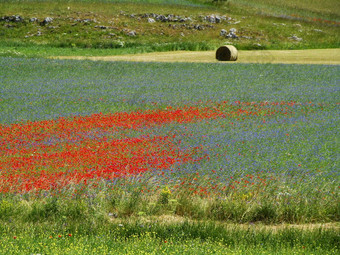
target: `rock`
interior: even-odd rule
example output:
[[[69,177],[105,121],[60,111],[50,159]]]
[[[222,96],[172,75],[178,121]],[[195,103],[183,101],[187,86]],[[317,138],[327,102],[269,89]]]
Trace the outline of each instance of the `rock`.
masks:
[[[225,29],[221,29],[220,34],[220,36],[226,36],[227,35],[227,31]]]
[[[39,24],[44,25],[51,23],[53,20],[53,18],[49,17],[47,17]]]
[[[101,25],[97,25],[95,26],[93,27],[95,28],[106,29],[109,27]]]
[[[231,28],[229,31],[229,32],[234,33],[238,32],[237,31],[237,29],[235,28]]]
[[[294,35],[291,37],[288,38],[299,42],[303,40],[304,39],[300,38],[295,35]]]
[[[211,23],[216,23],[216,20],[215,15],[209,15],[205,17],[205,20]]]
[[[182,32],[180,35],[183,37],[185,37],[185,34]]]
[[[194,27],[193,28],[197,30],[204,30],[204,27],[203,26],[198,24],[199,25],[194,25]]]
[[[302,25],[298,23],[297,23],[292,26],[299,27],[300,27],[301,29]]]
[[[313,31],[321,33],[323,33],[323,31],[319,29],[313,29]]]
[[[0,17],[0,21],[11,22],[22,22],[25,20],[19,15],[13,15],[11,16],[5,16],[1,18]]]
[[[47,23],[51,23],[53,20],[54,19],[50,17],[46,17],[43,22]]]
[[[32,18],[31,19],[30,17],[29,22],[38,22],[38,19],[34,17]]]
[[[226,35],[226,39],[227,38],[237,39],[239,37],[233,32],[228,32],[230,33]]]
[[[148,18],[148,23],[152,23],[157,22],[152,18]]]
[[[221,20],[220,16],[216,16],[215,18],[215,22],[218,23],[222,22],[221,21]]]
[[[133,31],[128,32],[127,35],[130,36],[136,36],[137,35],[136,31],[133,30]]]
[[[17,15],[13,15],[12,18],[13,18],[12,21],[15,22],[23,22],[24,20],[21,16]]]
[[[163,15],[158,15],[157,14],[156,19],[161,21],[165,19],[165,16]]]

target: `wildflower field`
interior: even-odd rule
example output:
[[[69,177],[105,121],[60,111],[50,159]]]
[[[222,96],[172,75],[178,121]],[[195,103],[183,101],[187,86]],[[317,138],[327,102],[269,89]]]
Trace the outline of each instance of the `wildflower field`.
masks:
[[[7,254],[88,254],[137,254],[136,250],[150,254],[220,253],[289,254],[295,253],[336,254],[339,250],[339,142],[339,94],[340,66],[314,65],[249,64],[139,63],[8,58],[4,57],[0,59],[0,215],[0,253]],[[304,224],[305,228],[291,228],[286,224]],[[281,227],[271,228],[263,224],[280,224]],[[318,223],[326,223],[332,225],[313,227]]]

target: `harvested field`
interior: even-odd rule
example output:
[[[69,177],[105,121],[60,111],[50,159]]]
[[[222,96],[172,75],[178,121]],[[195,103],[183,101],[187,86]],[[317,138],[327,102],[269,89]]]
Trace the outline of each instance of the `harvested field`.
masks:
[[[340,49],[320,49],[314,50],[277,50],[255,51],[239,51],[238,57],[238,61],[226,62],[229,63],[274,63],[297,64],[321,64],[340,65]],[[122,55],[116,56],[100,56],[96,57],[76,56],[60,56],[55,58],[64,59],[87,59],[92,60],[115,61],[124,61],[147,62],[191,62],[214,63],[221,62],[215,59],[215,51],[176,51],[174,52],[161,52],[151,53]]]

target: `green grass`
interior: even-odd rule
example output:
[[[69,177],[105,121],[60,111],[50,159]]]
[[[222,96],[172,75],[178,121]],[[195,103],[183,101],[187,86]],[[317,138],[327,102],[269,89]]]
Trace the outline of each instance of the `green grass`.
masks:
[[[290,1],[280,9],[281,1],[270,4],[266,2],[256,3],[251,1],[231,2],[216,5],[211,3],[193,7],[190,2],[183,2],[179,5],[155,3],[142,3],[138,1],[129,3],[115,3],[103,1],[73,1],[69,2],[59,1],[48,2],[22,1],[23,2],[8,1],[0,3],[0,16],[13,15],[20,15],[25,19],[25,23],[12,23],[0,22],[0,55],[15,56],[11,51],[15,51],[26,56],[49,56],[57,54],[70,54],[73,48],[80,48],[85,50],[73,50],[75,54],[93,55],[110,54],[120,54],[159,51],[180,50],[212,50],[229,41],[241,49],[296,49],[319,48],[339,48],[339,16],[336,8],[329,8],[330,4],[337,5],[332,1],[328,1],[321,9],[317,3],[309,5],[301,3],[297,7],[298,12],[293,14],[294,6]],[[191,16],[192,20],[182,23],[176,22],[162,22],[148,23],[146,18],[139,16],[145,13],[173,14],[185,17]],[[230,22],[226,21],[216,24],[212,24],[203,20],[202,17],[213,13],[233,18]],[[236,28],[240,39],[230,39],[220,36],[220,29]],[[53,17],[54,21],[50,25],[42,26],[37,22],[29,23],[28,19],[36,16],[40,21],[48,16]],[[204,30],[199,30],[182,27],[183,23],[191,27],[198,25],[206,26]],[[92,21],[84,24],[73,19],[91,19]],[[131,30],[137,31],[137,36],[133,37],[126,35]],[[289,38],[294,35],[301,37],[303,41],[295,41]],[[111,49],[103,51],[92,51],[88,49]],[[106,26],[107,29],[94,28],[96,26]],[[132,13],[136,17],[129,17]],[[173,28],[168,25],[178,26]],[[44,46],[38,48],[34,46]]]
[[[321,1],[313,0],[301,0],[297,1],[291,0],[230,0],[228,2],[236,6],[241,6],[255,9],[260,12],[264,14],[271,15],[281,15],[285,16],[293,15],[297,15],[301,18],[318,18],[335,21],[339,22],[340,5],[338,1],[330,0]]]
[[[7,225],[1,227],[0,250],[2,254],[126,254],[294,254],[336,254],[339,250],[339,241],[337,232],[332,229],[324,229],[320,228],[309,230],[301,230],[289,228],[284,228],[275,232],[263,229],[255,230],[250,227],[242,229],[236,226],[229,228],[222,227],[212,223],[194,224],[189,223],[175,224],[171,226],[167,226],[156,224],[143,224],[137,221],[135,223],[125,224],[112,224],[104,229],[94,229],[89,233],[83,233],[81,229],[77,231],[71,231],[66,227],[57,231],[49,231],[49,226],[44,226],[39,230],[40,225],[30,228],[10,229]]]

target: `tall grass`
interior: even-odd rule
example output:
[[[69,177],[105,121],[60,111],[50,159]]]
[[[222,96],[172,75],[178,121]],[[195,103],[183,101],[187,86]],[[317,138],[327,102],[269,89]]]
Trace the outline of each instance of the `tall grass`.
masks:
[[[224,194],[220,192],[216,195],[196,194],[202,187],[208,187],[206,183],[198,182],[192,185],[185,185],[181,188],[170,186],[169,194],[163,195],[167,187],[156,188],[154,177],[148,180],[146,176],[132,180],[116,180],[112,185],[103,183],[96,188],[86,187],[79,185],[65,188],[61,191],[42,191],[37,193],[33,192],[22,195],[1,195],[0,204],[0,219],[4,222],[11,221],[22,224],[26,222],[43,222],[47,221],[56,222],[80,223],[84,220],[101,224],[114,218],[123,219],[127,217],[171,215],[184,217],[197,220],[214,220],[233,223],[263,222],[267,224],[290,223],[300,224],[304,223],[331,222],[340,221],[340,211],[336,185],[314,191],[309,189],[304,191],[292,188],[288,191],[280,191],[281,187],[277,184],[272,184],[264,190],[260,187],[233,191],[232,189],[226,190]],[[94,181],[95,186],[99,184]],[[308,200],[307,195],[312,198]],[[314,185],[312,182],[307,185]]]

